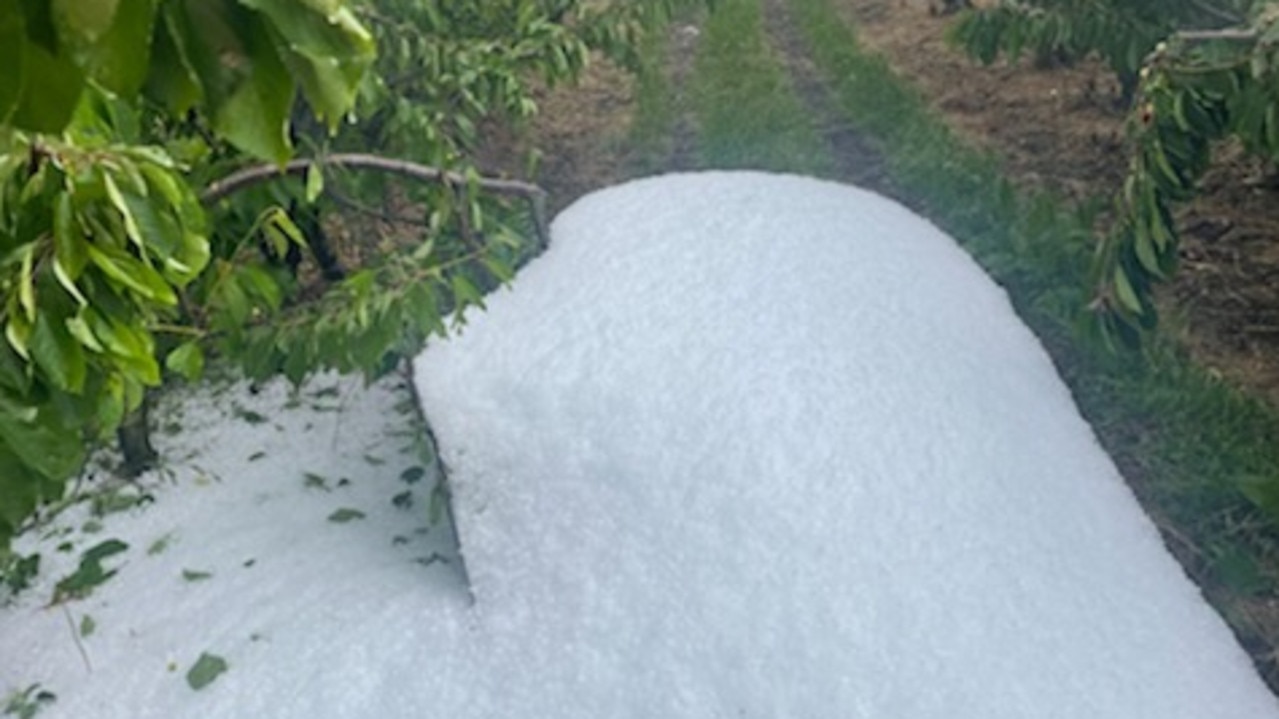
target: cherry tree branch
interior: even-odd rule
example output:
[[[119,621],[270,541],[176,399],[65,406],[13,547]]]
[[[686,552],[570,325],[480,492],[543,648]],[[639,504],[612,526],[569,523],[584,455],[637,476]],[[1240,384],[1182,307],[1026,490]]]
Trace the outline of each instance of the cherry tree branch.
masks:
[[[305,174],[313,164],[382,171],[428,182],[439,182],[458,187],[468,184],[467,176],[404,160],[361,153],[337,153],[318,158],[293,160],[284,165],[264,164],[244,168],[210,184],[201,195],[202,203],[211,204],[246,188],[285,176]],[[524,198],[532,210],[539,246],[544,249],[549,245],[549,234],[546,215],[546,191],[536,184],[515,180],[481,177],[477,183],[480,188],[496,194]]]
[[[1216,30],[1190,30],[1175,32],[1173,37],[1181,40],[1201,42],[1216,40],[1245,41],[1252,41],[1258,38],[1258,32],[1252,29],[1238,28],[1225,28]]]

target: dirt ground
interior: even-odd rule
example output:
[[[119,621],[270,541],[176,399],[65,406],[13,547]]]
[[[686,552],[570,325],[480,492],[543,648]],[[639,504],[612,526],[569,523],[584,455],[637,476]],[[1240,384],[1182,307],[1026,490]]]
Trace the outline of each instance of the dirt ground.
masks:
[[[1015,65],[1002,62],[985,69],[945,43],[944,30],[952,18],[930,14],[924,4],[907,0],[837,0],[846,14],[862,29],[861,40],[888,58],[895,69],[918,86],[940,114],[973,144],[989,149],[1002,159],[1006,173],[1021,185],[1048,189],[1074,199],[1111,195],[1121,183],[1125,169],[1124,111],[1118,104],[1118,86],[1107,69],[1094,62],[1072,67],[1038,68],[1028,61]],[[1217,152],[1219,162],[1204,180],[1202,196],[1179,213],[1183,241],[1180,272],[1163,297],[1164,314],[1178,319],[1184,343],[1201,363],[1249,392],[1279,404],[1279,244],[1279,193],[1272,169],[1245,157],[1235,148],[1224,144]]]

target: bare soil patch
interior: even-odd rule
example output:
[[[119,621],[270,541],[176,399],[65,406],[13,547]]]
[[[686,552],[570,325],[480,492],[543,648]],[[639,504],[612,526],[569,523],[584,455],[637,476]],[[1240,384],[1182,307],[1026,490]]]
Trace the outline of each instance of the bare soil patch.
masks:
[[[1037,67],[1029,60],[1016,64],[1001,62],[985,68],[945,42],[945,28],[954,18],[930,14],[923,5],[902,0],[835,0],[845,16],[858,26],[862,41],[884,56],[895,70],[918,87],[934,109],[969,142],[998,156],[1006,174],[1022,187],[1042,188],[1074,200],[1110,196],[1121,184],[1127,165],[1123,111],[1115,78],[1097,61],[1069,67]],[[1224,145],[1218,152],[1219,161],[1203,183],[1203,195],[1179,213],[1183,239],[1181,271],[1166,290],[1163,305],[1166,315],[1178,317],[1182,341],[1198,361],[1246,391],[1279,404],[1279,241],[1279,198],[1272,169],[1246,157],[1236,148]]]
[[[635,78],[602,57],[596,56],[576,84],[542,88],[536,93],[540,112],[526,127],[509,128],[494,124],[485,129],[487,141],[476,159],[484,173],[491,176],[531,179],[539,183],[550,194],[549,209],[552,215],[590,191],[618,183],[628,178],[631,164],[627,142],[635,106]],[[535,148],[540,159],[535,163],[534,177],[528,178],[528,153]]]

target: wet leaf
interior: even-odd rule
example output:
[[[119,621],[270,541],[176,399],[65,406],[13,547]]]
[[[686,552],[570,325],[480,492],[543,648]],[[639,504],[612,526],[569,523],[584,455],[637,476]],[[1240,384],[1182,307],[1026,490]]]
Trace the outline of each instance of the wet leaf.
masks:
[[[328,521],[336,523],[345,523],[356,520],[364,519],[367,516],[362,512],[358,510],[350,508],[342,508],[335,511],[328,516]]]
[[[202,653],[186,675],[186,681],[192,689],[198,691],[203,689],[214,681],[230,667],[222,657],[207,653]]]

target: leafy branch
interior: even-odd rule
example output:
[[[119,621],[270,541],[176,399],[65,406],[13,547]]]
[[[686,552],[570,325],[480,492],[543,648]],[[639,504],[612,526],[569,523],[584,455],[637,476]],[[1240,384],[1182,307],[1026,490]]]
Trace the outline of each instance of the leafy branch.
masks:
[[[304,175],[315,166],[334,166],[359,169],[373,169],[428,182],[440,182],[453,187],[477,188],[494,194],[520,197],[528,202],[534,219],[540,247],[545,248],[549,240],[546,213],[547,192],[536,184],[516,180],[482,177],[478,175],[448,171],[406,160],[361,153],[337,153],[312,159],[293,160],[283,165],[263,164],[245,168],[210,184],[201,194],[201,200],[206,204],[212,204],[236,192],[260,183],[291,175]]]
[[[1142,72],[1138,100],[1127,122],[1133,154],[1128,175],[1116,202],[1118,220],[1099,245],[1094,268],[1096,295],[1092,304],[1105,338],[1119,338],[1132,345],[1140,340],[1142,331],[1154,326],[1158,317],[1153,299],[1154,285],[1169,279],[1177,268],[1179,236],[1174,207],[1196,196],[1199,181],[1210,165],[1214,141],[1234,136],[1252,155],[1279,160],[1279,6],[1273,6],[1258,15],[1250,27],[1178,33],[1155,48]]]

